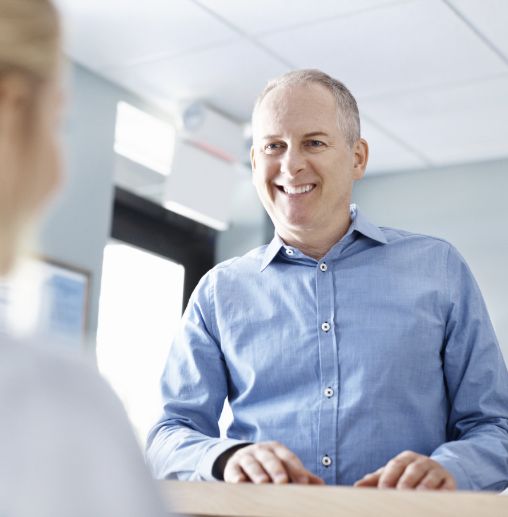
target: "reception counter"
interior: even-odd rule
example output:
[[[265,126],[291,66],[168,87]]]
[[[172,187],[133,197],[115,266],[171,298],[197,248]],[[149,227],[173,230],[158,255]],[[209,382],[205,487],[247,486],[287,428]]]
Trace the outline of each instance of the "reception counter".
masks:
[[[358,489],[346,487],[287,485],[263,485],[241,484],[237,485],[215,482],[194,482],[164,481],[160,485],[169,509],[182,516],[231,517],[305,517],[331,516],[374,517],[408,517],[449,516],[472,517],[508,517],[508,496],[490,493],[468,492],[424,492],[366,489]]]

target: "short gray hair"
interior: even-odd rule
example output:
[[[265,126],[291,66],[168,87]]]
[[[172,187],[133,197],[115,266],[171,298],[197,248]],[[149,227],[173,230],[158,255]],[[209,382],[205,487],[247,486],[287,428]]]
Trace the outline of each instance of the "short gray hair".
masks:
[[[288,72],[274,79],[270,80],[256,100],[252,116],[253,120],[263,100],[268,93],[278,87],[282,87],[313,83],[320,84],[330,91],[335,98],[337,106],[337,112],[338,124],[343,133],[347,143],[351,148],[360,137],[360,120],[358,107],[355,98],[344,84],[336,79],[321,71],[316,69],[302,69]]]

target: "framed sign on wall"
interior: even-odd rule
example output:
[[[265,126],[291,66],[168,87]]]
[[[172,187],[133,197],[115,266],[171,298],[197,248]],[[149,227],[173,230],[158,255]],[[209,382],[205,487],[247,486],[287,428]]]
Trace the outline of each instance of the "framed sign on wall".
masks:
[[[18,338],[34,336],[39,340],[50,344],[61,344],[68,346],[81,347],[84,342],[88,316],[90,277],[89,272],[64,263],[40,256],[30,256],[23,261],[11,277],[0,281],[0,333]]]

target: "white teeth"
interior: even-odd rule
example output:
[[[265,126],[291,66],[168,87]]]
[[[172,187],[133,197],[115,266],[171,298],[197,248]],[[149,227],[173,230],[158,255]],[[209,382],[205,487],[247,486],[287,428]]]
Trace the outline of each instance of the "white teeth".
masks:
[[[285,193],[290,194],[301,194],[307,192],[308,192],[314,188],[314,185],[310,184],[306,185],[296,186],[295,187],[287,186],[283,186],[283,189]]]

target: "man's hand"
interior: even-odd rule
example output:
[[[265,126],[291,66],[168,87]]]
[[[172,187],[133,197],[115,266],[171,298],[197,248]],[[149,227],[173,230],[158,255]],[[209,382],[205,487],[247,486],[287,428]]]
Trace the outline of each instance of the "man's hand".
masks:
[[[236,451],[227,461],[224,471],[224,481],[232,483],[251,482],[258,484],[263,483],[271,483],[282,484],[289,483],[312,484],[325,484],[322,479],[305,469],[299,458],[285,446],[277,442],[262,442],[244,447]]]
[[[405,451],[392,459],[383,467],[372,473],[368,474],[354,484],[355,487],[372,487],[385,488],[408,489],[447,490],[456,490],[456,484],[452,475],[437,462],[426,456],[410,451]]]

